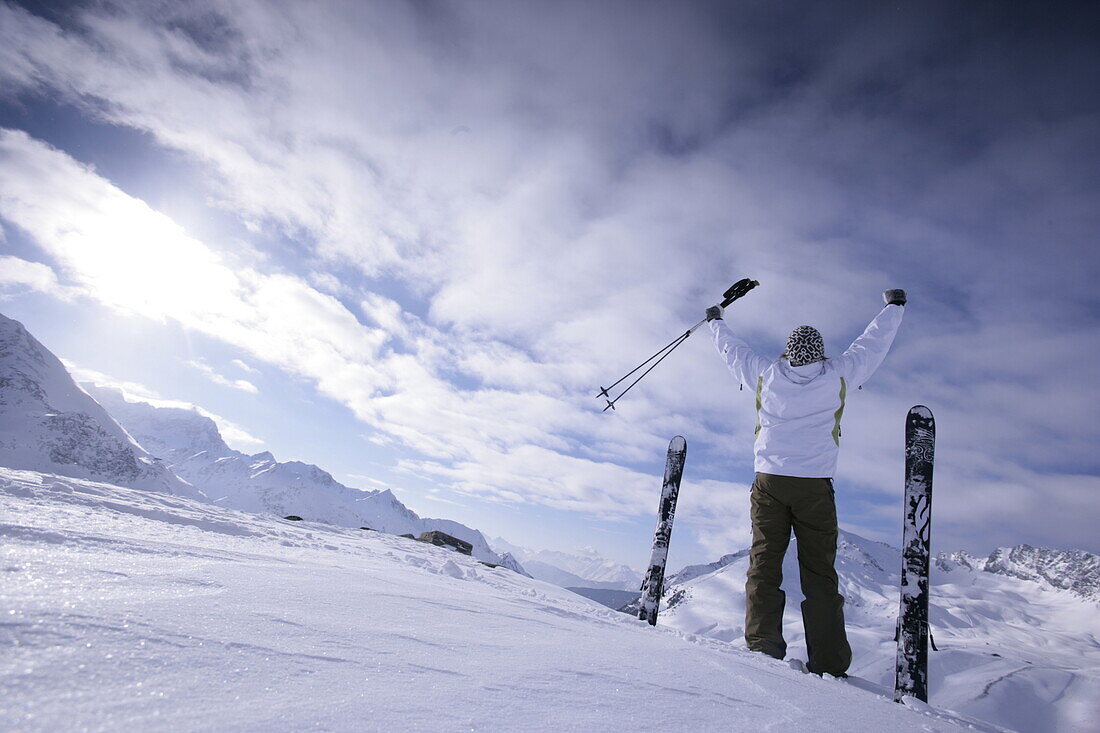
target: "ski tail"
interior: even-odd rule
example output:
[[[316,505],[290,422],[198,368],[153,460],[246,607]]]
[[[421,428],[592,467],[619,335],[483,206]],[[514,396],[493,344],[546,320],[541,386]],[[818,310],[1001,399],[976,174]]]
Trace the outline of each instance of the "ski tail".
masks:
[[[653,548],[642,590],[639,618],[646,621],[651,625],[656,625],[672,528],[687,449],[686,440],[681,436],[675,436],[670,442],[667,455]]]
[[[894,701],[899,702],[907,695],[925,702],[928,698],[928,647],[930,636],[928,624],[932,482],[935,442],[935,422],[931,411],[923,405],[916,405],[908,412],[905,427],[905,473],[903,539],[900,604],[897,632],[898,651],[896,660]]]

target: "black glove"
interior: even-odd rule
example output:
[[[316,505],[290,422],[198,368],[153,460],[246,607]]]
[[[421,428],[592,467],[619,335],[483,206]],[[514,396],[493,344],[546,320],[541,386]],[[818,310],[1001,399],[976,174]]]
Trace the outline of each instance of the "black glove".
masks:
[[[717,305],[709,307],[706,311],[706,319],[708,322],[714,320],[721,320],[723,317],[723,309]]]
[[[895,305],[904,306],[907,301],[905,289],[890,289],[883,292],[884,301],[889,305]]]

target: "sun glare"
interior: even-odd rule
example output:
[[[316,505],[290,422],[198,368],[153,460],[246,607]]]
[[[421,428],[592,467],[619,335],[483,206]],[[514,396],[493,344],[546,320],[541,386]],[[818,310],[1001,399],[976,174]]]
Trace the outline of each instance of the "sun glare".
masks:
[[[240,306],[240,279],[215,251],[187,234],[179,225],[163,214],[113,188],[105,190],[100,185],[97,205],[58,214],[67,220],[57,252],[70,272],[76,274],[101,297],[115,307],[162,320],[167,318],[207,320],[212,317],[225,317]]]

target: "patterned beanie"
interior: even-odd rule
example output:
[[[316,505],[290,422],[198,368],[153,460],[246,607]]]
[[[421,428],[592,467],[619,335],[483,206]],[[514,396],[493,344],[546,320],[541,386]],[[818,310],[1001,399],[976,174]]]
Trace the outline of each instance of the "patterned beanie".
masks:
[[[804,325],[794,329],[788,339],[785,354],[791,366],[795,367],[825,360],[823,338],[815,328]]]

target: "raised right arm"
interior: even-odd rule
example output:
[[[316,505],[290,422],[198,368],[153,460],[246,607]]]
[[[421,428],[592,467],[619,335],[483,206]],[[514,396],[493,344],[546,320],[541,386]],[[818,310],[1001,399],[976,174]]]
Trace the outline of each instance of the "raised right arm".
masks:
[[[838,373],[852,382],[860,385],[869,378],[883,362],[895,338],[904,313],[904,305],[890,303],[872,321],[865,330],[840,357],[833,360]]]

